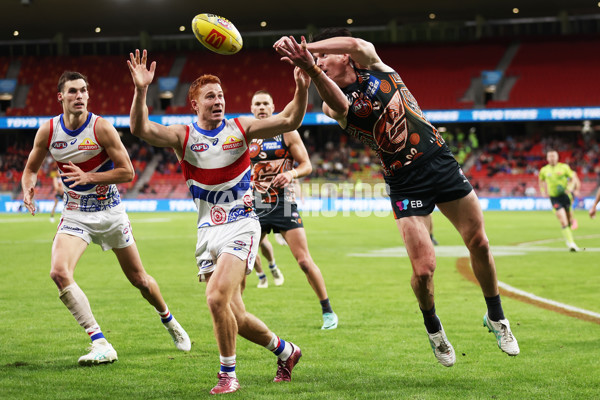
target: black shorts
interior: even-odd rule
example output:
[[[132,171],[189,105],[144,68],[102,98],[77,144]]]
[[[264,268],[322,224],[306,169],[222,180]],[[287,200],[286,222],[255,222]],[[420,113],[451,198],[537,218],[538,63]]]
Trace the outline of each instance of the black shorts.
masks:
[[[555,197],[550,196],[550,201],[551,199],[552,206],[555,211],[559,210],[563,208],[567,211],[569,211],[572,203],[571,198],[568,194],[564,193],[560,195]]]
[[[262,234],[267,234],[271,232],[277,233],[303,227],[302,219],[298,211],[296,203],[285,202],[281,201],[273,205],[265,204],[261,204],[256,210],[261,227]]]
[[[385,177],[395,218],[397,219],[409,216],[422,216],[430,214],[434,209],[436,204],[456,200],[467,196],[473,189],[468,180],[464,175],[460,166],[449,150],[444,149],[425,162],[403,174]]]

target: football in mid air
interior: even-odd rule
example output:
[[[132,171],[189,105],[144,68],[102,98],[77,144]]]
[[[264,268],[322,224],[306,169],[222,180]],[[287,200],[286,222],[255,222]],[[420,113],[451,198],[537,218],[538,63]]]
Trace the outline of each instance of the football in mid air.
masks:
[[[240,51],[243,45],[242,37],[236,27],[228,19],[209,13],[203,13],[195,16],[192,22],[192,29],[197,39],[208,49],[219,54],[226,55],[231,55]]]

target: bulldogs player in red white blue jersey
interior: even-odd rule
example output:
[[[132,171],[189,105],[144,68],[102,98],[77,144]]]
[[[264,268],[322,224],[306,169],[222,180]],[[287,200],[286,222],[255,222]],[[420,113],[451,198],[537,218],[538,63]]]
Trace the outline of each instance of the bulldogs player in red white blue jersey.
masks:
[[[411,284],[421,309],[432,349],[439,362],[445,366],[452,366],[456,360],[454,351],[435,312],[433,276],[436,264],[435,254],[427,226],[428,218],[436,205],[458,230],[470,253],[471,265],[482,289],[488,310],[484,317],[484,326],[494,333],[501,350],[512,356],[519,354],[518,344],[503,313],[499,293],[495,265],[484,228],[483,214],[476,195],[443,140],[426,118],[397,72],[381,60],[372,44],[364,40],[353,38],[348,30],[335,28],[323,31],[312,43],[306,43],[303,36],[300,44],[292,37],[283,37],[273,45],[283,59],[307,71],[324,101],[323,112],[335,120],[350,135],[356,137],[376,151],[380,159],[388,188],[398,229],[403,237],[413,270]]]
[[[164,126],[149,120],[146,102],[147,90],[154,77],[156,61],[147,66],[147,52],[136,50],[135,54],[131,53],[128,64],[135,87],[135,91],[130,117],[132,133],[154,146],[173,148],[180,162],[183,174],[198,209],[198,236],[196,255],[200,281],[206,281],[206,296],[214,327],[214,331],[220,354],[221,365],[218,384],[211,390],[211,394],[236,392],[240,387],[236,374],[236,334],[271,350],[278,358],[278,368],[274,381],[290,381],[293,368],[301,356],[300,347],[279,338],[259,319],[246,311],[242,296],[246,275],[252,271],[260,237],[260,226],[252,205],[249,146],[250,140],[268,138],[299,128],[305,113],[310,79],[298,67],[294,71],[296,89],[294,98],[280,114],[262,121],[251,117],[241,117],[231,120],[225,119],[225,100],[219,77],[204,74],[191,84],[188,95],[192,107],[197,117],[197,122],[187,125]]]
[[[250,156],[253,164],[256,207],[261,227],[261,244],[270,231],[281,232],[297,262],[320,301],[323,321],[322,330],[337,329],[338,318],[332,309],[327,293],[325,281],[319,268],[311,257],[303,224],[295,202],[294,179],[310,175],[312,168],[309,157],[298,131],[294,130],[270,139],[253,140],[250,145]],[[254,93],[251,104],[251,111],[257,119],[270,118],[275,110],[272,95],[263,90]],[[260,267],[260,257],[257,257],[255,267]],[[294,162],[299,164],[293,169]]]
[[[59,297],[92,340],[91,352],[79,358],[79,364],[91,365],[117,361],[117,353],[104,336],[92,313],[87,297],[74,280],[74,271],[77,263],[90,242],[98,243],[104,250],[112,249],[129,281],[138,288],[143,296],[156,310],[178,349],[189,352],[191,345],[188,335],[170,313],[156,282],[144,269],[131,230],[131,226],[115,184],[132,181],[134,174],[133,166],[115,128],[107,121],[87,110],[89,96],[87,77],[77,72],[66,71],[60,78],[58,84],[58,100],[62,105],[63,113],[47,121],[39,129],[22,176],[22,185],[25,204],[33,216],[36,212],[34,198],[38,172],[49,151],[57,163],[64,190],[64,206],[57,232],[53,242],[50,275],[59,289]]]

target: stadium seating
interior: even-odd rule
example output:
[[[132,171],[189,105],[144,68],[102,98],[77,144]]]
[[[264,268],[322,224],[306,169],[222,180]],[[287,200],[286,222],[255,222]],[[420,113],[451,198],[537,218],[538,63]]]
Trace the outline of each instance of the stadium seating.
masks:
[[[600,48],[600,38],[581,38],[577,40],[560,38],[554,40],[534,41],[523,41],[506,74],[518,78],[512,90],[508,101],[491,103],[487,106],[504,107],[525,107],[580,106],[600,106],[600,83],[599,74],[600,54],[596,49]]]

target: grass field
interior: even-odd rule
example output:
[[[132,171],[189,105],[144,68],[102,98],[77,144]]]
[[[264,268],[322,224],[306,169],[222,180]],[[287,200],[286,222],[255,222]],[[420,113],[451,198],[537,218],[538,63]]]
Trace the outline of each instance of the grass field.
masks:
[[[458,234],[438,212],[434,216],[439,258],[436,274],[436,308],[457,354],[457,363],[449,369],[438,364],[431,351],[418,307],[409,284],[411,269],[407,258],[402,256],[401,239],[391,218],[327,217],[304,216],[311,253],[325,277],[331,302],[341,321],[336,331],[321,331],[320,305],[288,250],[274,243],[278,263],[287,278],[283,286],[257,290],[255,274],[249,276],[245,298],[248,310],[263,319],[275,333],[300,345],[304,354],[289,385],[271,383],[276,369],[275,357],[266,350],[239,338],[237,374],[243,388],[231,398],[261,399],[463,399],[600,399],[600,324],[557,313],[505,296],[502,303],[522,350],[518,357],[508,357],[497,348],[494,336],[480,325],[486,307],[479,288],[460,274],[456,266],[463,255]],[[193,342],[191,353],[177,352],[156,314],[124,277],[112,252],[102,252],[98,246],[90,246],[79,263],[74,277],[87,294],[98,322],[120,357],[116,364],[80,368],[76,362],[88,346],[88,338],[58,298],[56,287],[49,277],[51,242],[55,228],[44,214],[36,216],[0,214],[0,321],[0,399],[170,399],[209,398],[208,390],[215,384],[219,358],[203,293],[204,285],[197,282],[194,256],[195,240],[195,213],[138,213],[129,215],[146,270],[155,277],[171,310],[188,332]],[[588,250],[580,253],[568,253],[552,212],[486,212],[487,230],[496,258],[499,281],[544,298],[600,314],[600,221],[591,221],[584,211],[577,211],[580,228],[574,234],[579,246]]]

